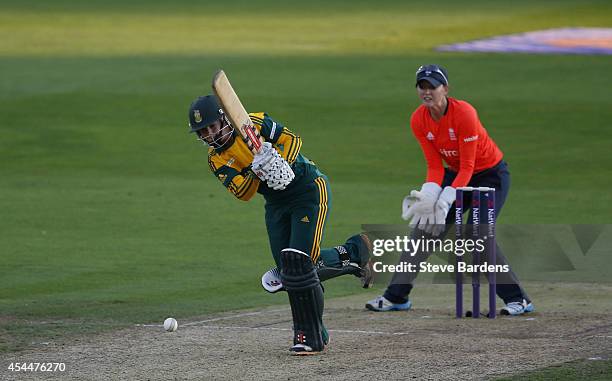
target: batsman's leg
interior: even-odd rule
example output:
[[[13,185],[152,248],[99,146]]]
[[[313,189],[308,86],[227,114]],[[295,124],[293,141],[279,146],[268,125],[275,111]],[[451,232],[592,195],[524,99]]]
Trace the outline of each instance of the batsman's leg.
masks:
[[[319,353],[324,350],[323,327],[322,318],[324,305],[323,292],[317,273],[310,257],[305,253],[297,249],[287,248],[281,252],[281,278],[289,296],[293,319],[294,339],[294,344],[290,351],[295,355],[306,355]]]
[[[271,251],[277,268],[280,268],[280,254],[283,249],[290,247],[291,227],[291,213],[287,211],[284,207],[277,204],[266,203],[265,208],[265,220]]]
[[[361,284],[363,288],[371,288],[373,281],[373,274],[371,257],[372,247],[370,240],[366,234],[362,233],[351,237],[343,245],[339,245],[333,248],[325,248],[320,251],[320,259],[315,266],[321,282],[344,275],[352,275],[360,278]],[[274,293],[285,290],[281,280],[279,268],[273,267],[261,276],[261,282],[262,286],[268,293]]]
[[[371,257],[372,249],[372,245],[368,236],[364,233],[350,236],[344,244],[328,249],[321,249],[320,254],[320,259],[316,265],[321,282],[343,275],[350,274],[360,278],[361,284],[363,288],[370,288],[373,283],[373,274]]]

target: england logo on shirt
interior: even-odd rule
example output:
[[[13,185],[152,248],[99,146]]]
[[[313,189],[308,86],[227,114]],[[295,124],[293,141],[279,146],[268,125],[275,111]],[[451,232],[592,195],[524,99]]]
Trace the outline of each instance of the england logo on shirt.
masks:
[[[456,134],[455,136],[455,132],[453,128],[449,128],[449,131],[448,129],[450,140],[456,141],[457,139]]]

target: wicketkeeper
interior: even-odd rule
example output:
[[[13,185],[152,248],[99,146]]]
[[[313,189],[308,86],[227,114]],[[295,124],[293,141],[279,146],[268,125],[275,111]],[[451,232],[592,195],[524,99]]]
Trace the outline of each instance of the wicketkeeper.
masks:
[[[197,137],[208,146],[208,164],[211,171],[228,190],[238,199],[248,201],[258,192],[265,198],[265,219],[271,250],[276,266],[262,276],[262,285],[268,292],[287,291],[293,317],[294,338],[291,352],[296,355],[313,354],[322,351],[330,340],[322,320],[324,302],[321,281],[345,274],[351,274],[360,277],[363,287],[370,287],[372,279],[369,257],[371,245],[366,235],[360,234],[351,237],[343,244],[326,250],[320,247],[331,204],[331,193],[327,177],[320,171],[314,163],[301,154],[302,139],[264,113],[249,113],[250,118],[264,140],[263,147],[257,154],[253,155],[245,142],[228,120],[214,95],[196,98],[189,108],[189,121],[190,131],[196,133]]]
[[[507,164],[503,159],[503,154],[481,123],[474,107],[468,103],[448,96],[449,88],[448,75],[445,69],[437,65],[423,65],[416,71],[416,91],[422,103],[412,115],[410,121],[411,130],[421,147],[427,163],[427,178],[420,190],[414,190],[404,199],[402,217],[410,222],[411,227],[416,228],[417,236],[423,232],[443,237],[453,223],[454,215],[448,212],[454,209],[457,188],[466,186],[495,188],[496,217],[500,215],[510,187],[510,175]],[[366,308],[376,311],[409,310],[412,304],[408,297],[417,273],[395,273],[384,294],[366,303]],[[506,274],[498,275],[496,293],[506,304],[500,312],[505,315],[518,315],[533,311],[534,307],[515,274],[511,270]],[[413,256],[405,252],[400,259],[404,262],[424,262],[430,253],[420,252]],[[497,264],[508,264],[500,249],[497,245]],[[471,208],[467,192],[463,204],[465,209]],[[480,215],[486,215],[486,209],[482,209]],[[473,219],[470,212],[469,220]]]

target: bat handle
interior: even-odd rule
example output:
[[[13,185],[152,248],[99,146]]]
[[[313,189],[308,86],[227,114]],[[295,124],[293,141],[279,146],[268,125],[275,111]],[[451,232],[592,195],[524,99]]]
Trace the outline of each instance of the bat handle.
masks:
[[[258,152],[261,148],[262,144],[261,136],[259,132],[254,126],[250,125],[245,128],[249,143],[250,149],[251,147],[254,152]]]

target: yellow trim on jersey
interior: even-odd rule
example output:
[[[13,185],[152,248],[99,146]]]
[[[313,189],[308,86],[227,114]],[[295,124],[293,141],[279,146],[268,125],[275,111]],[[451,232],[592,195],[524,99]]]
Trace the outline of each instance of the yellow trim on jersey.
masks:
[[[215,153],[214,149],[210,148],[209,147],[208,156],[208,163],[212,173],[215,173],[217,169],[214,164],[212,157],[213,157]]]
[[[253,178],[250,174],[246,176],[245,177],[243,183],[237,188],[235,192],[235,196],[240,199],[243,199],[244,197],[248,192],[250,190],[253,183]]]
[[[235,142],[227,149],[218,154],[214,149],[209,149],[209,155],[208,160],[210,169],[214,173],[218,171],[223,167],[234,170],[237,174],[233,176],[227,184],[224,183],[227,177],[221,176],[216,176],[235,197],[243,201],[249,201],[257,191],[260,182],[259,179],[249,172],[244,171],[252,161],[253,155],[240,137],[236,137]]]
[[[259,125],[259,127],[261,127],[263,123],[264,115],[263,111],[259,113],[249,113],[249,116],[252,122]]]
[[[328,209],[328,200],[327,187],[324,179],[320,177],[314,181],[317,186],[319,193],[319,211],[317,216],[315,234],[314,233],[313,245],[311,251],[311,258],[314,264],[317,262],[320,255],[320,245],[322,238],[326,217]]]
[[[283,144],[284,148],[280,155],[291,164],[295,161],[298,155],[302,145],[302,141],[300,137],[294,134],[289,130],[285,127],[282,132],[277,141],[277,144]]]

